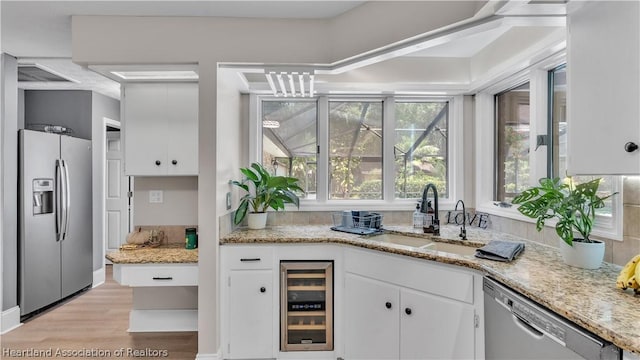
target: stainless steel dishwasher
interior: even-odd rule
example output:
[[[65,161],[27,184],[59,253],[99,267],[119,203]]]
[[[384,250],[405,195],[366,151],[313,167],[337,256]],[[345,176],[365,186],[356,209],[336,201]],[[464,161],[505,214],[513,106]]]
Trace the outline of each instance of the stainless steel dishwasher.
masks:
[[[485,314],[485,358],[493,360],[503,359],[508,360],[527,359],[532,360],[565,360],[582,359],[597,360],[622,359],[622,350],[614,345],[581,328],[490,278],[485,277],[483,282]]]

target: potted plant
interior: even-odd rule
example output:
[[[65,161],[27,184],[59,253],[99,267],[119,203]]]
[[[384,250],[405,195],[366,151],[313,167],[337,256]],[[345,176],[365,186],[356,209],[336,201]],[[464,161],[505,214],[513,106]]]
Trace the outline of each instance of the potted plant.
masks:
[[[234,215],[234,222],[236,225],[240,224],[248,213],[248,227],[251,229],[261,229],[265,227],[267,218],[267,209],[271,208],[275,210],[284,210],[284,203],[292,203],[299,207],[299,198],[293,191],[304,191],[297,185],[298,179],[292,177],[278,176],[271,176],[261,164],[256,163],[252,163],[249,168],[240,168],[240,170],[245,177],[243,181],[232,181],[232,184],[241,188],[247,192],[240,200],[239,206]]]
[[[520,204],[518,211],[528,217],[536,219],[536,230],[542,230],[546,220],[553,218],[559,219],[555,226],[556,232],[561,239],[560,248],[565,263],[570,265],[588,269],[595,269],[600,267],[604,254],[604,242],[590,238],[597,209],[604,207],[604,200],[616,194],[615,193],[602,197],[597,194],[601,178],[575,185],[571,177],[567,177],[564,182],[557,178],[552,179],[544,178],[539,180],[539,186],[529,188],[513,199],[513,204]],[[580,235],[574,238],[574,232]]]

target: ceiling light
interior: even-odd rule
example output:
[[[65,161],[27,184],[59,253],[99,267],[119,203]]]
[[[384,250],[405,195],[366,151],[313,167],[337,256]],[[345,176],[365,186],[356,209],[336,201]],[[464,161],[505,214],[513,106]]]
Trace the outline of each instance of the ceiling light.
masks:
[[[139,71],[111,71],[112,74],[126,80],[197,80],[199,77],[195,71],[189,70],[143,70]]]
[[[280,127],[280,123],[278,121],[270,120],[263,120],[262,122],[262,126],[265,128],[278,128]]]
[[[300,69],[293,71],[289,70],[283,71],[279,70],[265,70],[265,77],[274,96],[293,97],[300,97],[313,96],[314,80],[313,70],[309,71],[308,69]],[[296,86],[296,77],[297,79],[298,86]],[[308,93],[304,90],[309,89]]]

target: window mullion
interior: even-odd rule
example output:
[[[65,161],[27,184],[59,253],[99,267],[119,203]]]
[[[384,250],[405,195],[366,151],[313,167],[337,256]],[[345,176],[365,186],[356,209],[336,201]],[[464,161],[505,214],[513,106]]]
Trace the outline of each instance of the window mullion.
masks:
[[[395,99],[392,97],[388,97],[384,99],[383,106],[383,199],[387,203],[393,203],[395,196],[395,163],[394,158],[395,130]]]
[[[537,135],[547,135],[548,117],[547,119],[548,109],[548,72],[542,68],[531,72],[530,85],[530,132],[529,151],[530,173],[529,181],[531,186],[538,184],[538,179],[543,178],[548,176],[547,167],[547,152],[551,150],[546,146],[539,146],[536,151]]]
[[[257,162],[262,164],[262,150],[263,146],[262,141],[262,136],[263,136],[261,123],[262,115],[262,109],[260,98],[255,94],[251,94],[249,98],[249,139],[253,139],[249,143],[249,163]]]
[[[320,96],[318,100],[317,124],[319,153],[317,155],[317,203],[326,203],[328,198],[329,170],[328,154],[329,144],[329,130],[328,123],[329,105],[327,96]]]

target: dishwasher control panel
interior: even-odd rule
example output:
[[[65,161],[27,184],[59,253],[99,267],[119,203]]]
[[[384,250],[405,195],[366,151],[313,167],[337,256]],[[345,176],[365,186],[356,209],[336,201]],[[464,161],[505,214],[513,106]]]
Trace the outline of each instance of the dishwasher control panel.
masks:
[[[519,302],[513,302],[512,312],[518,317],[529,324],[529,325],[551,337],[554,340],[565,346],[565,340],[566,334],[564,329],[545,318],[542,314],[537,314],[539,312]]]

